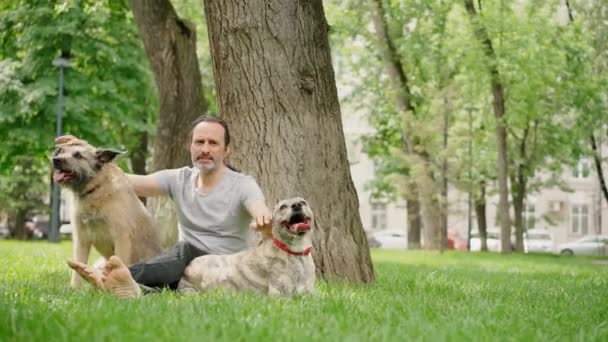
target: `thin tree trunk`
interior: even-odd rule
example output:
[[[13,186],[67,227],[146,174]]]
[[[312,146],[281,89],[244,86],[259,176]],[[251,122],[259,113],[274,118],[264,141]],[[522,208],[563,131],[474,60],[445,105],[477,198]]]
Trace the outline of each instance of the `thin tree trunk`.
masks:
[[[156,134],[153,149],[152,171],[185,166],[192,164],[188,150],[190,124],[199,116],[207,111],[208,105],[203,95],[201,78],[196,51],[196,34],[193,26],[177,16],[169,0],[131,0],[131,6],[139,33],[143,41],[154,74],[159,97],[160,109]],[[163,244],[168,247],[177,241],[177,218],[174,205],[168,197],[159,197],[148,200],[148,207],[153,213],[162,228]]]
[[[350,173],[327,33],[329,29],[325,16],[321,0],[283,2],[255,0],[248,1],[230,0],[220,1],[204,0],[215,79],[218,109],[233,130],[235,139],[231,158],[244,172],[254,175],[264,190],[269,204],[288,197],[302,196],[310,202],[315,212],[316,230],[313,238],[315,264],[319,275],[325,278],[345,279],[354,282],[370,282],[375,279],[366,237],[358,213],[358,201]]]
[[[524,220],[523,215],[525,195],[525,184],[523,184],[522,175],[519,165],[516,169],[516,175],[512,175],[512,195],[513,199],[514,219],[514,224],[515,228],[516,238],[515,250],[518,252],[523,252],[523,242]]]
[[[488,60],[488,65],[491,81],[491,90],[493,98],[493,109],[497,124],[496,132],[497,138],[497,148],[498,152],[497,163],[499,194],[498,216],[501,229],[501,247],[502,253],[511,253],[510,240],[511,230],[508,195],[508,173],[507,140],[505,109],[505,104],[503,83],[500,78],[500,74],[497,66],[498,60],[490,38],[486,29],[481,22],[474,4],[472,0],[464,0],[465,7],[473,25],[476,37],[483,46],[485,55]]]
[[[447,235],[448,229],[448,159],[447,155],[449,132],[449,115],[447,106],[448,102],[447,97],[443,99],[446,106],[443,112],[443,150],[444,152],[442,164],[442,172],[441,176],[442,180],[441,196],[441,235],[442,239],[441,250],[448,247]]]
[[[516,166],[514,171],[511,176],[511,186],[515,223],[515,235],[516,239],[515,244],[515,251],[522,253],[524,252],[523,233],[524,233],[525,225],[523,214],[524,209],[524,204],[527,194],[527,189],[526,162],[528,159],[526,155],[527,149],[527,140],[529,136],[529,127],[526,127],[520,142],[519,151],[519,161]]]
[[[604,176],[603,172],[602,161],[601,162],[598,146],[594,135],[592,133],[590,136],[593,153],[594,162],[598,176],[602,193],[606,201],[608,201],[608,190]]]
[[[478,230],[480,238],[481,244],[481,251],[488,251],[487,242],[487,221],[486,210],[485,181],[482,180],[480,183],[480,193],[479,197],[475,198],[474,204],[477,222]]]

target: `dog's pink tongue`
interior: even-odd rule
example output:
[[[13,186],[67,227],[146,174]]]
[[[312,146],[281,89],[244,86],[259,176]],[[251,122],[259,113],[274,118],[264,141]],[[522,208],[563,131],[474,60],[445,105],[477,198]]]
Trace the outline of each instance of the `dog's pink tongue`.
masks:
[[[299,230],[306,230],[310,229],[310,227],[308,223],[299,223],[298,225],[297,223],[296,229]]]
[[[53,179],[55,182],[59,182],[63,180],[65,176],[65,173],[61,172],[63,171],[55,170],[53,173]]]

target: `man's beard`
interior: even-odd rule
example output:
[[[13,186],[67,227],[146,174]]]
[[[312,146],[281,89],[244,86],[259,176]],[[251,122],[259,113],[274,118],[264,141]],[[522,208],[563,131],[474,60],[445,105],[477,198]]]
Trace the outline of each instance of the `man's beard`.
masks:
[[[209,163],[202,164],[202,163],[195,162],[194,165],[202,174],[209,174],[213,172],[218,169],[218,163],[214,160]]]

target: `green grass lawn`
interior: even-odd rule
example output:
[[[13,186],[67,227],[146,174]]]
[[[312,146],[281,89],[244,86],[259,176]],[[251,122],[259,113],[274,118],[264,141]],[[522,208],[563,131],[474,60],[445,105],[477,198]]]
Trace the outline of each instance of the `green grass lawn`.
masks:
[[[522,340],[608,341],[608,266],[593,265],[590,258],[568,258],[538,255],[534,256],[481,254],[392,251],[373,250],[372,254],[377,278],[377,283],[364,286],[318,282],[316,295],[291,299],[276,299],[253,295],[215,292],[184,297],[168,291],[133,301],[120,301],[107,294],[96,293],[89,288],[75,290],[69,289],[69,273],[65,261],[71,255],[71,245],[68,241],[58,245],[0,241],[0,341],[43,341],[52,340],[89,341],[174,341],[178,340],[201,341],[279,341],[382,341],[386,340],[467,341]]]

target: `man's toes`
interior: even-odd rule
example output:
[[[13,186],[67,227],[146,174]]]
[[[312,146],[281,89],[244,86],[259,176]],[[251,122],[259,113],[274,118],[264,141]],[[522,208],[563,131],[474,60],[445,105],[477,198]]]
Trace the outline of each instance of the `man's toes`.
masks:
[[[67,262],[69,267],[75,270],[82,270],[86,268],[87,266],[86,264],[73,260],[68,260]]]
[[[116,269],[127,268],[125,264],[119,257],[115,256],[111,256],[106,263],[104,267],[104,273],[109,273]]]

